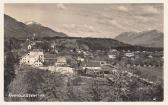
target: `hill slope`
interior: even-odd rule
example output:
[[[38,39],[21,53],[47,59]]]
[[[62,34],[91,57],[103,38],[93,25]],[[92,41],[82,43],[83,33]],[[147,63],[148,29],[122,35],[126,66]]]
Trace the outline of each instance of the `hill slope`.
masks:
[[[122,33],[115,38],[116,40],[126,43],[133,45],[138,45],[146,47],[162,47],[163,49],[163,33],[160,32],[156,30],[149,30],[151,31],[137,32],[126,32]]]
[[[62,37],[66,37],[67,35],[63,33],[57,32],[47,27],[41,26],[43,25],[35,24],[31,24],[27,25],[21,22],[20,22],[13,18],[7,15],[4,15],[4,34],[5,38],[9,38],[12,37],[24,39],[28,37],[32,37],[34,33],[35,33],[37,37],[56,37],[54,36]]]
[[[33,34],[32,33],[31,31],[27,30],[27,26],[23,23],[18,21],[13,18],[12,18],[9,16],[8,15],[4,15],[4,37],[7,38],[13,37],[18,38],[22,38],[31,37],[29,35]]]
[[[41,25],[41,24],[34,22],[33,21],[31,25],[30,23],[28,24],[27,25],[27,26],[29,30],[30,31],[34,33],[37,33],[35,34],[39,37],[54,37],[55,36],[64,37],[68,36],[66,34],[59,32],[57,32],[47,27]]]
[[[42,39],[38,39],[44,41],[50,41],[48,42],[53,41],[51,42],[56,41],[56,43],[59,43],[59,47],[60,45],[62,49],[63,48],[65,47],[73,49],[74,48],[82,48],[86,49],[88,48],[93,51],[97,50],[101,50],[108,51],[110,49],[125,50],[138,51],[136,50],[142,51],[146,50],[147,51],[154,51],[156,50],[161,51],[164,49],[162,48],[157,48],[147,47],[139,46],[135,46],[128,44],[126,44],[117,40],[109,38],[94,38],[88,37],[84,38],[80,37],[43,37]]]

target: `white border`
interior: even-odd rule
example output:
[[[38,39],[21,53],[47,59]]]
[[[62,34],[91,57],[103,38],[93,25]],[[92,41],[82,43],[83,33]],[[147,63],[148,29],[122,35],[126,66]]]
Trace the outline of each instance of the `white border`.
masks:
[[[167,0],[4,0],[5,3],[40,3],[38,2],[45,3],[162,3]]]
[[[15,104],[20,105],[24,104],[25,105],[35,104],[40,105],[48,104],[67,105],[71,104],[76,105],[80,104],[83,105],[89,104],[96,105],[106,104],[109,105],[113,104],[120,105],[134,105],[136,104],[153,105],[168,104],[168,82],[167,75],[168,77],[168,72],[166,68],[168,68],[168,54],[167,56],[168,52],[168,39],[167,34],[168,36],[168,30],[165,29],[168,29],[168,20],[167,22],[168,16],[168,0],[2,0],[0,4],[0,29],[1,27],[0,34],[0,50],[1,48],[0,55],[0,68],[1,66],[0,73],[0,81],[1,79],[0,86],[0,104],[3,105]],[[3,23],[4,3],[164,3],[164,101],[162,102],[5,102],[4,99],[3,88],[4,90],[4,73],[3,75],[4,67],[4,55],[3,57],[4,51],[3,53],[4,45],[4,41],[3,32],[4,34]]]

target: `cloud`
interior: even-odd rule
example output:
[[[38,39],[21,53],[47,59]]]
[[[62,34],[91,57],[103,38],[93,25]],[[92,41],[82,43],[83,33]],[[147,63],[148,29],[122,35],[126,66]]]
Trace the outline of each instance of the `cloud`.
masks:
[[[93,26],[88,24],[79,24],[81,25],[77,24],[63,24],[63,28],[67,29],[68,31],[75,32],[95,32],[95,30]]]
[[[63,24],[63,27],[66,28],[75,28],[77,26],[74,24]]]
[[[149,18],[148,18],[144,16],[138,15],[140,16],[134,16],[135,19],[139,21],[145,22],[149,21]]]
[[[60,3],[56,5],[57,8],[63,10],[67,9],[65,5],[61,3]]]
[[[137,6],[137,10],[133,11],[134,13],[133,12],[134,19],[136,19],[144,21],[144,22],[151,21],[151,19],[156,18],[157,20],[157,16],[160,15],[161,17],[161,12],[163,12],[156,7],[152,5],[148,5],[144,6],[142,8],[142,6],[138,8]],[[139,10],[139,12],[136,11]]]
[[[119,11],[128,12],[128,8],[124,6],[119,6],[118,9]]]
[[[145,9],[143,10],[145,11],[152,14],[158,14],[159,13],[158,9],[153,6],[150,6]]]
[[[95,30],[93,26],[86,24],[84,24],[84,29],[87,29],[87,31],[92,32],[96,31]]]
[[[122,25],[116,20],[113,20],[109,21],[112,25],[120,29],[125,30],[127,30],[125,29],[127,28]]]

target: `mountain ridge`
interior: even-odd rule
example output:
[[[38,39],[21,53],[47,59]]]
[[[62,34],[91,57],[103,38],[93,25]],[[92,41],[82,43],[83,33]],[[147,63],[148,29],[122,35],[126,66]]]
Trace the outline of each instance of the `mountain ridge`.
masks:
[[[25,23],[17,21],[17,20],[5,14],[4,15],[4,37],[7,38],[13,37],[18,38],[24,39],[30,37],[32,37],[34,33],[35,34],[36,34],[37,37],[47,37],[45,36],[52,37],[56,37],[54,36],[63,37],[67,37],[67,35],[61,32],[58,32],[51,29],[47,27],[43,26],[40,24],[32,24],[26,25]]]
[[[138,45],[146,47],[162,47],[163,49],[163,33],[157,30],[147,30],[149,31],[135,32],[125,32],[120,34],[116,37],[113,39],[115,39],[122,42],[133,45]]]

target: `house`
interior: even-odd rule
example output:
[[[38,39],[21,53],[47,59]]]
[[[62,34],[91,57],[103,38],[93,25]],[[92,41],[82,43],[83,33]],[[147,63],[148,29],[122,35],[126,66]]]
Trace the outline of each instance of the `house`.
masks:
[[[84,62],[85,59],[84,58],[78,57],[77,60],[79,61]]]
[[[34,51],[31,51],[28,53],[22,56],[20,60],[20,64],[25,64],[33,66],[38,66],[36,67],[41,66],[43,66],[44,58],[44,53],[42,51],[36,50],[32,50]]]
[[[84,51],[83,52],[84,56],[88,56],[89,55],[88,52]]]
[[[35,40],[36,36],[36,34],[34,32],[32,39],[33,40]]]
[[[108,58],[112,59],[116,59],[118,54],[115,52],[111,52],[109,53],[108,54]]]
[[[56,46],[56,43],[54,42],[52,42],[50,46],[53,50]]]
[[[148,67],[153,67],[150,65],[148,65]]]
[[[57,57],[57,62],[54,64],[57,66],[63,66],[67,64],[67,61],[65,57],[61,56]]]
[[[96,70],[100,70],[101,69],[101,65],[100,62],[92,61],[88,62],[86,62],[82,64],[82,69]]]
[[[116,49],[112,49],[109,51],[114,52],[118,52],[118,50]]]
[[[134,57],[136,55],[134,53],[128,52],[130,53],[125,53],[125,56],[128,57]]]
[[[143,67],[144,67],[148,66],[144,64]]]
[[[116,55],[110,54],[107,56],[111,59],[116,59],[118,57]]]
[[[111,59],[116,59],[119,54],[119,52],[115,49],[113,49],[108,52],[108,57]]]
[[[136,51],[136,53],[140,53],[140,51]]]
[[[144,53],[146,53],[146,51],[141,51]]]
[[[82,50],[78,49],[76,49],[77,53],[80,54],[82,53]]]
[[[153,58],[153,56],[151,55],[149,55],[148,58]]]

